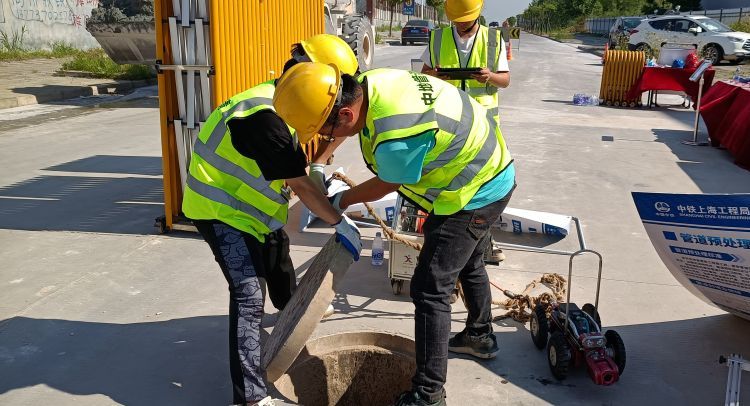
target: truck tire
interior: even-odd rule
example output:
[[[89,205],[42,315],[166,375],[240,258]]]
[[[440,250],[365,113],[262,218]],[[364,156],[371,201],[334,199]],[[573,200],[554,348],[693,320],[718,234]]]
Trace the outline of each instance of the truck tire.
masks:
[[[360,71],[371,70],[374,58],[375,44],[372,32],[372,27],[368,18],[362,14],[352,14],[343,18],[342,37],[349,45],[357,56]]]

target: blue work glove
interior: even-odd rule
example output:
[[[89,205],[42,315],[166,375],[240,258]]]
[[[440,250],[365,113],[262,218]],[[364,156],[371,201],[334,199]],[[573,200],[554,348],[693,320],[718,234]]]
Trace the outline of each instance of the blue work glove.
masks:
[[[352,255],[355,261],[359,260],[362,247],[361,236],[358,228],[351,219],[344,215],[339,222],[334,225],[337,239]]]
[[[343,214],[344,210],[346,209],[340,207],[340,201],[345,191],[341,191],[330,197],[329,196],[329,201],[334,209],[336,210],[338,214]]]
[[[310,166],[309,177],[322,193],[327,196],[328,192],[326,184],[324,168],[325,168],[325,164],[319,163],[311,163]]]

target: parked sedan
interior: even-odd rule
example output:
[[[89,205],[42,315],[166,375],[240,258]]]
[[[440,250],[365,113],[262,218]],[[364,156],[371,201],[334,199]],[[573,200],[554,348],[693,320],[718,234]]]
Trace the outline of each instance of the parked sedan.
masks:
[[[643,21],[632,31],[629,41],[630,49],[644,50],[667,43],[688,44],[695,46],[703,56],[714,64],[718,64],[721,60],[727,60],[731,62],[739,62],[750,58],[750,34],[734,31],[717,20],[703,16],[681,15],[672,15]]]
[[[428,43],[431,30],[435,28],[434,24],[430,21],[426,20],[409,20],[403,28],[401,32],[401,41],[402,45],[411,44],[417,42],[421,42]]]

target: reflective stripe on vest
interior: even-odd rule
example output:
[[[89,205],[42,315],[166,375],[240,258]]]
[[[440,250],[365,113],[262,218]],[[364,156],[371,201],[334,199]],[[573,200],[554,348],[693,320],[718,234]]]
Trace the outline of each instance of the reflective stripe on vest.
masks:
[[[477,67],[487,66],[491,72],[496,72],[499,62],[499,43],[502,39],[499,30],[480,26],[476,34],[470,56],[466,66],[462,66],[451,27],[433,30],[431,34],[429,46],[431,65],[444,68]],[[491,110],[499,122],[498,109],[498,88],[489,84],[483,84],[473,79],[463,80],[449,80],[448,82],[465,91],[487,109]]]
[[[253,235],[264,242],[264,235],[283,227],[287,219],[288,200],[283,191],[283,180],[269,181],[265,179],[255,161],[242,155],[233,147],[227,122],[234,118],[246,117],[263,110],[272,109],[272,98],[275,88],[271,80],[248,90],[233,97],[213,112],[202,127],[198,138],[195,143],[183,200],[183,212],[188,218],[218,220]]]
[[[360,134],[360,144],[365,161],[370,169],[377,174],[378,168],[374,156],[379,145],[385,142],[412,137],[430,130],[436,130],[435,145],[424,157],[421,180],[413,185],[401,185],[400,193],[426,210],[438,214],[452,214],[462,209],[473,197],[481,186],[489,181],[507,167],[511,160],[496,121],[486,110],[464,93],[440,80],[417,73],[387,69],[375,69],[362,74],[358,80],[367,80],[369,105],[366,121],[368,129]],[[425,102],[425,92],[428,88],[432,90],[429,98],[435,102],[429,104]]]

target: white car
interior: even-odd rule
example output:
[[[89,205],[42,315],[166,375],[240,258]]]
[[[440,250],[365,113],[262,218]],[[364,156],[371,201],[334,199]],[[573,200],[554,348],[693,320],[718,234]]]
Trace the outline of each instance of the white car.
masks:
[[[703,16],[681,15],[670,15],[642,21],[630,34],[629,47],[635,50],[644,50],[667,43],[688,44],[694,45],[703,56],[714,64],[718,64],[722,59],[737,63],[750,58],[750,34],[734,31],[717,20]]]

